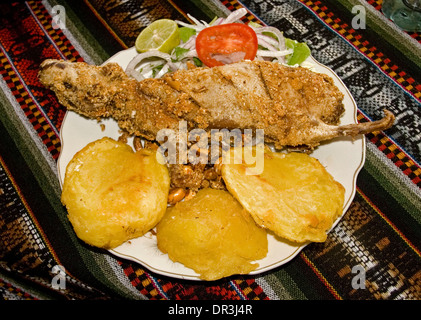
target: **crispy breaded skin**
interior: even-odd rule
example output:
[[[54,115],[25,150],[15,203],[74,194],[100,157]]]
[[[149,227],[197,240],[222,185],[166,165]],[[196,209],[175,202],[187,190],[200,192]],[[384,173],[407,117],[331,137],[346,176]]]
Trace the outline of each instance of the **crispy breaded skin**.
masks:
[[[322,141],[345,135],[355,135],[388,128],[394,123],[394,116],[387,110],[385,118],[376,122],[338,126],[339,120],[344,110],[342,101],[343,95],[329,76],[300,67],[291,67],[264,61],[248,61],[210,68],[197,68],[166,74],[162,79],[146,79],[139,82],[127,76],[117,64],[111,62],[101,67],[59,60],[46,60],[41,65],[39,76],[41,82],[55,92],[60,102],[69,109],[92,118],[112,116],[119,123],[120,127],[130,133],[154,141],[159,130],[166,128],[178,130],[179,120],[187,120],[188,129],[197,128],[210,129],[264,129],[266,142],[274,143],[276,147],[280,149],[285,146],[302,146],[315,147]]]

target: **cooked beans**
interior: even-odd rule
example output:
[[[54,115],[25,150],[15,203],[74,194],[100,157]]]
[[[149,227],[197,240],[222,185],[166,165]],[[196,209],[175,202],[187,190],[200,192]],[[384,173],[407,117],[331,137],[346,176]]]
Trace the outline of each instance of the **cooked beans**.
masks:
[[[177,188],[170,190],[168,197],[168,203],[172,205],[177,203],[184,199],[186,195],[186,191],[182,188]]]

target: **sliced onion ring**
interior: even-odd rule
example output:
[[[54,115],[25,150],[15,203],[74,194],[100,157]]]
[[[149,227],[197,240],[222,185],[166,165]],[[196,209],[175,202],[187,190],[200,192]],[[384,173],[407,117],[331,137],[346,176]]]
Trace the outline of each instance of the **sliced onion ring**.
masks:
[[[152,50],[137,55],[131,60],[127,66],[125,71],[128,75],[133,77],[140,81],[144,79],[143,75],[141,75],[141,73],[136,71],[136,67],[139,63],[145,59],[153,57],[156,57],[165,60],[167,63],[169,68],[173,71],[177,70],[177,68],[173,63],[171,60],[171,56],[169,54],[161,52],[157,50]]]
[[[232,12],[226,19],[223,20],[221,24],[227,24],[235,22],[244,16],[247,12],[248,11],[244,8],[242,8]]]

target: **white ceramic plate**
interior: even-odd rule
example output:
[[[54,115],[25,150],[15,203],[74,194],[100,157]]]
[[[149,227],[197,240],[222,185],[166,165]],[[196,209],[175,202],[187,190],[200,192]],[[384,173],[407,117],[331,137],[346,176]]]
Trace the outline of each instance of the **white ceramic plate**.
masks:
[[[343,137],[332,140],[319,146],[311,155],[316,158],[322,163],[333,177],[345,187],[345,203],[343,212],[345,213],[354,198],[356,185],[356,178],[365,161],[365,139],[360,136],[356,138]],[[61,129],[61,138],[62,148],[58,163],[58,167],[60,182],[64,181],[65,170],[68,163],[77,152],[91,142],[106,136],[116,139],[120,136],[119,128],[114,120],[110,119],[102,120],[101,123],[105,124],[105,130],[102,129],[98,121],[85,118],[73,112],[66,112]],[[193,280],[200,280],[197,274],[192,270],[179,263],[173,262],[157,248],[156,237],[150,232],[139,238],[131,240],[110,251],[114,255],[139,263],[155,273],[172,277]],[[295,245],[277,240],[273,236],[268,235],[269,247],[267,257],[258,261],[259,267],[250,274],[257,274],[271,270],[284,264],[293,259],[306,245]],[[341,119],[342,124],[356,123],[357,106],[350,93],[336,74],[310,57],[307,62],[314,71],[324,73],[332,77],[338,87],[344,94],[345,113]],[[134,47],[115,54],[107,62],[116,62],[124,69],[136,53]],[[339,222],[339,218],[333,227]]]

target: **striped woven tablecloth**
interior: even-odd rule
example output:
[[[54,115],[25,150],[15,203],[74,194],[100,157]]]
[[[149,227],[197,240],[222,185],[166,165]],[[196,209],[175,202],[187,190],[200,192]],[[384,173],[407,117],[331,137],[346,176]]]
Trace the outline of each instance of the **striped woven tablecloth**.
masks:
[[[78,0],[74,1],[46,0],[44,1],[0,2],[0,300],[24,299],[28,300],[69,299],[106,300],[110,299],[205,300],[336,300],[419,300],[421,296],[421,77],[421,34],[403,32],[382,15],[382,0],[332,0],[310,1],[286,0],[222,0],[179,0],[169,1],[147,0]],[[365,122],[380,118],[385,107],[396,115],[396,124],[385,132],[377,132],[366,136],[366,162],[358,176],[355,198],[343,218],[329,234],[326,242],[309,244],[290,262],[268,272],[253,276],[234,276],[213,282],[180,280],[156,274],[141,265],[83,245],[75,236],[60,200],[61,193],[56,165],[61,150],[60,131],[66,109],[59,104],[54,94],[39,83],[37,76],[40,63],[47,58],[67,59],[99,65],[117,52],[132,47],[139,32],[155,19],[166,18],[188,21],[187,13],[207,22],[216,16],[225,16],[242,6],[250,10],[244,19],[278,27],[287,37],[308,43],[315,59],[334,70],[350,91],[358,106],[358,121]],[[54,286],[55,266],[63,266],[66,288]],[[361,266],[365,273],[363,286],[353,287],[354,266]],[[65,28],[52,27],[58,7],[65,10]]]

